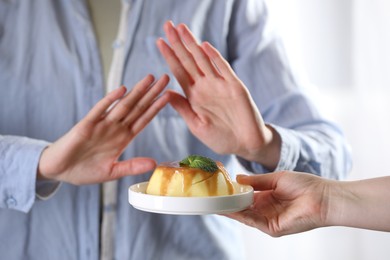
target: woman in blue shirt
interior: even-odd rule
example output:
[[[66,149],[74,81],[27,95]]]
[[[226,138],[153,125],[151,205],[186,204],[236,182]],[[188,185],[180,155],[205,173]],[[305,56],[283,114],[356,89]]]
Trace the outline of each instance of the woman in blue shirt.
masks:
[[[117,182],[77,185],[85,182],[63,180],[60,185],[55,181],[37,178],[39,159],[47,146],[67,133],[104,95],[105,86],[98,48],[86,2],[81,0],[4,1],[0,2],[0,156],[0,251],[4,259],[96,259],[100,257],[123,259],[244,259],[244,248],[236,222],[220,216],[173,216],[140,212],[127,203],[127,191],[129,186],[149,179],[151,173],[120,178]],[[164,36],[163,23],[168,20],[188,25],[198,40],[210,42],[228,62],[246,87],[250,107],[262,113],[251,115],[267,124],[280,141],[279,150],[271,152],[279,158],[269,165],[259,163],[251,156],[242,156],[236,139],[213,138],[209,140],[202,139],[194,127],[170,106],[165,106],[125,149],[120,158],[121,162],[138,157],[151,157],[159,162],[179,160],[191,154],[201,154],[221,161],[232,175],[239,172],[252,172],[263,173],[272,170],[299,170],[331,178],[341,178],[350,169],[350,157],[342,134],[337,127],[322,117],[292,72],[279,39],[268,26],[266,9],[261,0],[233,0],[225,1],[191,0],[181,1],[123,0],[118,37],[114,47],[114,59],[107,84],[110,90],[123,85],[131,87],[150,73],[158,77],[166,73],[174,78],[155,44],[157,39]],[[171,80],[169,88],[185,96],[179,81]],[[172,105],[177,109],[181,106],[176,99]],[[265,146],[263,153],[265,159],[269,152]],[[46,175],[45,169],[41,168],[41,174]],[[211,96],[216,92],[210,87]],[[226,147],[220,150],[215,147]]]

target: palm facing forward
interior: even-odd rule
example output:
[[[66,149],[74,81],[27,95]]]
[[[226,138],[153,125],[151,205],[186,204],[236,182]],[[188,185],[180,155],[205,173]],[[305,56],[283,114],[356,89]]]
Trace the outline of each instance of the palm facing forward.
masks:
[[[167,22],[164,27],[170,46],[161,39],[158,40],[157,44],[161,52],[184,91],[185,97],[175,92],[170,91],[170,103],[184,119],[192,133],[213,150],[218,153],[225,154],[235,154],[251,161],[256,161],[272,168],[276,167],[279,157],[279,151],[280,141],[279,137],[271,127],[266,126],[246,87],[237,77],[227,62],[215,48],[208,43],[198,44],[192,34],[186,26],[182,24],[175,28],[171,22]]]
[[[150,158],[135,158],[119,162],[117,160],[127,146],[169,100],[167,94],[157,98],[167,84],[170,79],[165,75],[153,85],[154,78],[150,75],[141,80],[126,96],[126,89],[122,87],[112,92],[95,105],[88,115],[60,139],[45,149],[40,159],[38,177],[48,179],[63,181],[75,184],[84,184],[99,183],[119,178],[127,175],[145,172],[155,167],[155,161]]]

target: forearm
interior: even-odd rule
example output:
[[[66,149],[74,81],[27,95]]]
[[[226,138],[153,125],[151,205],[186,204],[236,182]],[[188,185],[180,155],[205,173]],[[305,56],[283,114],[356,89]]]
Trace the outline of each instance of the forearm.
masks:
[[[328,217],[325,225],[332,226],[344,226],[368,229],[386,231],[390,231],[390,205],[389,201],[390,197],[390,177],[377,178],[357,181],[333,183],[331,187],[333,195],[330,196]]]
[[[265,139],[265,147],[262,142],[257,149],[252,147],[251,152],[245,152],[237,155],[253,163],[257,163],[260,167],[255,167],[256,172],[261,168],[265,168],[260,172],[291,170],[311,173],[328,178],[338,179],[345,176],[350,170],[351,160],[349,152],[342,133],[337,127],[322,117],[314,103],[310,99],[305,89],[296,78],[284,53],[280,39],[272,34],[263,34],[266,27],[265,9],[259,8],[258,19],[256,26],[251,26],[242,19],[236,21],[230,29],[230,39],[241,39],[241,41],[229,41],[229,52],[228,60],[238,77],[247,87],[254,102],[258,108],[265,124],[271,126],[278,133],[273,137],[280,137],[279,145],[276,139]],[[245,1],[241,1],[242,5],[240,11],[245,10]],[[242,12],[239,17],[245,17],[246,12]]]
[[[309,122],[304,126],[297,128],[290,129],[282,127],[275,127],[281,136],[282,141],[281,148],[281,156],[276,171],[285,170],[291,170],[312,173],[325,178],[334,179],[345,178],[351,167],[351,159],[350,152],[343,136],[334,126],[323,120],[315,122]]]

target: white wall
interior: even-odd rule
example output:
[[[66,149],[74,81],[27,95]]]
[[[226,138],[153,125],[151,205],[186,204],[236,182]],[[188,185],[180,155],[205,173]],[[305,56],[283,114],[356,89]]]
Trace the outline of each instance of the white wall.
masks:
[[[390,2],[381,0],[268,0],[273,18],[284,38],[290,57],[306,74],[308,80],[317,87],[320,94],[319,103],[329,116],[342,127],[351,146],[353,154],[354,166],[349,179],[359,179],[386,175],[390,175],[390,169],[386,163],[390,158],[390,101],[390,14]],[[289,260],[293,259],[308,260],[343,260],[390,259],[390,233],[339,227],[324,228],[280,238],[272,238],[252,228],[243,226],[247,244],[249,259]]]
[[[352,73],[351,58],[352,52],[351,48],[352,32],[352,12],[350,8],[352,0],[267,0],[270,10],[270,16],[273,23],[278,29],[283,37],[287,48],[293,61],[304,68],[310,81],[317,86],[327,86],[352,85]]]

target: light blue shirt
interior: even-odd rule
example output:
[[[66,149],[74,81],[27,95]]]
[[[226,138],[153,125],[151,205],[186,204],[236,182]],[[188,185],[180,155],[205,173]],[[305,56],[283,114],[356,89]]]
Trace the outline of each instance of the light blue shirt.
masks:
[[[100,205],[100,185],[76,186],[64,183],[54,192],[55,184],[36,181],[37,166],[41,152],[48,143],[56,140],[77,123],[104,94],[104,86],[102,69],[97,45],[85,0],[34,1],[0,0],[0,253],[1,259],[99,259]],[[343,177],[350,168],[350,156],[341,132],[336,126],[322,117],[294,76],[285,55],[280,40],[268,30],[266,9],[259,0],[182,0],[137,0],[133,2],[128,22],[129,38],[115,48],[125,48],[126,57],[122,81],[126,86],[131,87],[148,73],[159,76],[170,71],[155,45],[156,38],[164,36],[162,24],[170,18],[175,23],[185,22],[200,40],[210,42],[222,53],[248,88],[266,123],[272,124],[282,137],[282,151],[277,170],[293,170],[304,171],[331,178]],[[216,215],[198,216],[176,216],[147,213],[134,209],[126,199],[129,185],[150,179],[150,174],[124,178],[119,181],[116,208],[115,259],[245,259],[237,222]],[[268,172],[263,167],[230,155],[216,155],[190,133],[182,118],[168,105],[135,140],[123,154],[123,158],[138,156],[153,157],[159,162],[180,160],[190,154],[202,154],[223,162],[232,175],[245,171]],[[177,81],[170,82],[170,88],[181,91]]]

